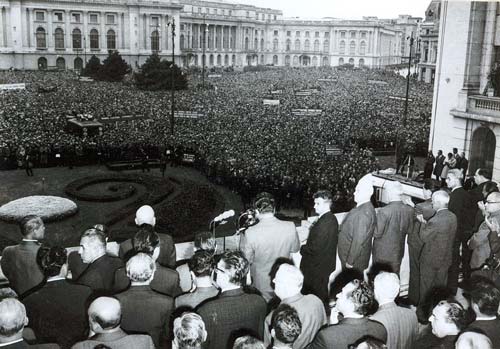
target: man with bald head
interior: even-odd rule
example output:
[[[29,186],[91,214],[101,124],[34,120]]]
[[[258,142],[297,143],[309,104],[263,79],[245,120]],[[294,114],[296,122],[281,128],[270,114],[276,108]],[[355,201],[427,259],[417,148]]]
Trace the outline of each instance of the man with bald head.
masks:
[[[149,335],[129,335],[121,329],[120,325],[121,315],[121,307],[120,303],[117,299],[109,297],[99,297],[90,304],[88,312],[91,336],[86,340],[75,344],[71,349],[92,349],[99,344],[103,344],[113,349],[155,349],[154,343]]]
[[[157,262],[162,265],[169,268],[175,269],[176,263],[176,249],[172,238],[169,234],[161,233],[156,231],[160,239],[160,251]],[[136,226],[139,227],[150,226],[154,228],[156,224],[156,219],[154,209],[148,205],[143,205],[136,211],[135,222]],[[123,259],[125,259],[129,252],[134,249],[133,239],[129,239],[120,244],[119,256]]]
[[[413,225],[414,213],[413,208],[407,205],[402,202],[403,189],[402,184],[396,181],[387,181],[384,187],[388,197],[389,204],[382,208],[377,213],[377,228],[374,233],[373,248],[373,262],[388,265],[394,273],[399,274],[401,262],[404,254],[406,236],[411,230]]]
[[[58,348],[60,347],[56,344],[29,345],[23,338],[23,328],[28,325],[28,319],[26,315],[26,311],[24,306],[21,302],[14,298],[6,298],[0,302],[0,346],[2,349],[6,348],[10,349],[35,348],[45,349]]]
[[[420,285],[419,304],[420,310],[424,312],[423,316],[427,317],[429,309],[426,309],[429,292],[436,287],[447,287],[448,269],[452,262],[452,253],[457,227],[457,218],[455,214],[448,210],[448,205],[450,198],[449,194],[443,190],[439,190],[432,194],[432,205],[436,213],[433,217],[426,221],[421,214],[416,217],[422,224],[422,228],[420,231],[420,237],[423,243],[420,258]]]
[[[379,305],[377,312],[369,318],[383,324],[387,332],[387,343],[388,348],[412,348],[418,334],[418,322],[417,317],[413,311],[409,309],[397,306],[394,300],[399,296],[400,288],[400,282],[399,277],[394,273],[382,272],[374,278],[374,295]]]
[[[145,253],[139,253],[128,260],[126,267],[127,275],[131,282],[131,287],[127,290],[116,295],[122,306],[122,319],[121,326],[126,332],[143,333],[148,333],[152,338],[156,346],[160,347],[162,336],[160,335],[164,334],[163,343],[168,337],[168,333],[164,331],[165,328],[169,329],[168,323],[171,315],[174,309],[174,302],[173,298],[154,291],[150,286],[152,280],[153,280],[156,269],[155,263],[152,257]]]
[[[10,287],[15,290],[17,294],[21,296],[27,291],[40,284],[43,280],[44,276],[36,261],[36,256],[40,245],[39,240],[44,239],[45,227],[41,218],[37,216],[31,215],[25,217],[21,222],[21,232],[23,236],[22,240],[18,245],[6,247],[3,251],[0,262],[2,271],[9,281]]]

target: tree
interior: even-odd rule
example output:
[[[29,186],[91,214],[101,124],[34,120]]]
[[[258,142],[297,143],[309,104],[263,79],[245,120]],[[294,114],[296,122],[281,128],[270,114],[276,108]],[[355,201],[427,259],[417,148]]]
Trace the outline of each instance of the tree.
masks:
[[[118,51],[110,51],[108,56],[103,62],[103,64],[100,69],[98,79],[100,80],[116,82],[118,81],[122,81],[125,75],[131,71],[130,67],[122,57]]]
[[[97,77],[101,68],[101,63],[98,57],[94,55],[93,55],[87,63],[82,73],[82,75],[87,76],[91,76],[89,77],[95,78]]]
[[[172,70],[174,75],[174,87],[176,90],[187,89],[187,79],[178,66],[171,63],[171,61],[161,60],[157,54],[152,54],[141,67],[139,72],[134,74],[136,86],[141,89],[148,90],[171,90]]]

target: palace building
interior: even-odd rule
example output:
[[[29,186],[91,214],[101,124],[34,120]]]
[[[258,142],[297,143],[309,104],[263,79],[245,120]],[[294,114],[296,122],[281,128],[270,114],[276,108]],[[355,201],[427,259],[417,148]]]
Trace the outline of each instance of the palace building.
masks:
[[[157,53],[164,58],[171,59],[172,49],[177,64],[183,66],[201,66],[204,61],[206,67],[242,67],[247,65],[304,66],[334,66],[348,64],[356,66],[381,67],[392,64],[399,64],[408,51],[407,31],[416,32],[420,19],[402,15],[397,20],[380,20],[371,16],[360,20],[345,20],[332,18],[314,19],[284,18],[281,10],[265,8],[222,1],[174,0],[0,0],[0,69],[81,69],[93,54],[104,60],[110,50],[118,50],[124,58],[133,68],[137,68],[153,53]],[[175,24],[175,37],[172,36],[172,24]]]

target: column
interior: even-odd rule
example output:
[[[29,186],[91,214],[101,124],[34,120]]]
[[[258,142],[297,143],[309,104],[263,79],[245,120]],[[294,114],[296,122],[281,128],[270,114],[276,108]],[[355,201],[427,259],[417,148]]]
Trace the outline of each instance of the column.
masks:
[[[224,41],[225,37],[224,33],[225,27],[226,26],[221,26],[221,50],[224,51],[225,49]],[[224,57],[223,60],[224,62]]]
[[[64,13],[64,20],[65,26],[64,24],[65,42],[65,48],[67,49],[71,49],[72,47],[72,35],[70,23],[70,12],[69,10],[65,10]]]
[[[83,23],[82,37],[83,43],[82,41],[82,46],[84,49],[87,53],[90,47],[90,44],[88,28],[88,11],[83,11],[83,19],[82,17]]]
[[[106,15],[105,12],[100,12],[100,31],[100,39],[99,48],[102,49],[107,49],[107,40],[105,23],[106,19]]]
[[[495,31],[496,18],[497,2],[489,2],[487,5],[486,19],[484,32],[484,36],[482,48],[482,54],[480,80],[480,86],[479,91],[482,92],[485,88],[488,81],[488,76],[490,72],[492,67],[492,63],[495,53],[494,49]]]
[[[0,8],[0,47],[5,47],[6,45],[4,38],[5,31],[4,28],[5,24],[4,17],[4,13],[5,9],[4,8]],[[28,34],[29,35],[30,35],[29,31]]]
[[[54,33],[52,19],[53,21],[52,12],[52,11],[48,9],[47,12],[47,49],[53,49],[54,47]],[[50,65],[50,63],[47,64]]]
[[[167,50],[167,46],[168,42],[167,43],[168,35],[168,29],[170,28],[167,28],[168,16],[166,15],[162,15],[160,18],[160,25],[161,29],[160,31],[161,39],[160,48],[162,51]]]

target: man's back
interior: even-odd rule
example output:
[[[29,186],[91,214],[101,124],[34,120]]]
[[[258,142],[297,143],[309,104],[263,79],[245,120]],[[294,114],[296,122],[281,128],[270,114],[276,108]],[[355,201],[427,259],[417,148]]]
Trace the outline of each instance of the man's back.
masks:
[[[156,346],[161,348],[160,341],[165,342],[168,337],[168,332],[169,326],[168,322],[174,309],[174,300],[170,297],[153,291],[147,284],[146,286],[132,286],[124,292],[115,295],[120,302],[122,310],[121,328],[127,331],[136,333],[140,332],[149,334],[152,338]]]
[[[325,349],[348,348],[348,346],[354,343],[359,339],[365,336],[371,336],[384,342],[387,340],[387,333],[383,325],[375,321],[370,320],[367,318],[361,318],[357,319],[353,318],[345,318],[337,324],[326,327],[319,331],[315,339],[306,349]]]
[[[167,234],[157,233],[160,240],[160,253],[158,257],[157,262],[164,266],[171,268],[175,268],[176,262],[176,252],[175,245],[171,236]],[[119,255],[121,259],[127,259],[128,255],[133,248],[133,243],[132,239],[129,239],[120,244]]]
[[[219,349],[224,349],[231,345],[230,340],[236,331],[243,329],[251,330],[256,333],[259,337],[263,337],[264,324],[267,308],[266,302],[261,296],[254,294],[245,294],[242,289],[240,288],[223,292],[217,299],[208,301],[197,308],[197,312],[203,318],[208,335],[207,339],[202,348]]]
[[[89,339],[78,343],[72,346],[72,349],[94,349],[98,344],[103,344],[112,349],[154,349],[155,347],[154,343],[149,335],[127,335],[123,330],[119,329],[116,331],[111,333],[101,334],[96,334]]]
[[[241,240],[241,249],[251,265],[251,274],[253,281],[253,285],[262,292],[264,298],[268,299],[272,298],[273,291],[270,284],[269,272],[276,259],[280,257],[290,257],[290,254],[299,250],[300,242],[293,222],[287,222],[279,220],[273,216],[261,220],[258,224],[252,227],[248,228]]]
[[[124,266],[123,261],[119,258],[107,255],[103,255],[91,263],[87,267],[75,281],[76,282],[90,287],[94,291],[112,292],[114,283],[114,278],[116,270]]]
[[[438,211],[427,223],[421,232],[420,236],[424,244],[421,254],[421,263],[441,269],[450,267],[452,257],[452,248],[455,238],[457,226],[457,219],[455,214],[446,209]]]
[[[186,307],[195,308],[203,302],[216,297],[219,293],[219,289],[214,286],[209,287],[198,287],[192,292],[188,292],[181,295],[175,298],[175,307],[177,308],[182,307]]]
[[[478,329],[485,333],[492,342],[494,348],[500,348],[500,319],[496,318],[492,320],[476,320],[469,325],[467,329]]]
[[[380,306],[377,312],[373,315],[370,318],[383,324],[386,329],[388,338],[387,341],[388,348],[411,348],[418,334],[418,322],[416,314],[412,310],[400,307],[393,303],[390,303]]]
[[[45,279],[36,261],[36,256],[40,245],[34,241],[22,241],[20,244],[13,246],[6,247],[2,253],[1,264],[2,271],[9,281],[11,287],[15,290],[18,295],[21,295],[39,284]]]

